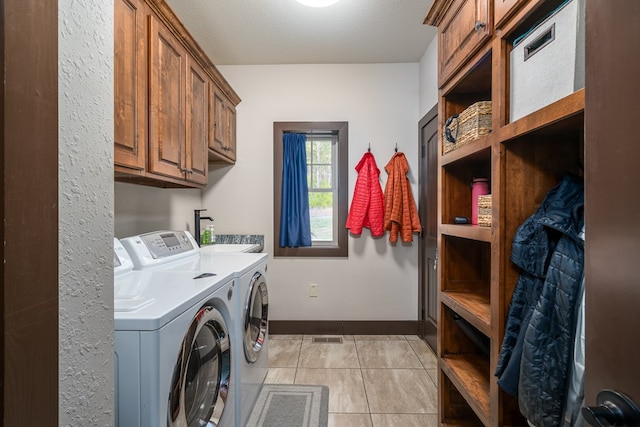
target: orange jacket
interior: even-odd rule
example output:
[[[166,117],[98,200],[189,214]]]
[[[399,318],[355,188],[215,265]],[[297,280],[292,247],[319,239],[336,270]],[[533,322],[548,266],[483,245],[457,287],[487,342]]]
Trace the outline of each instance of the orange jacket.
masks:
[[[356,182],[351,206],[346,223],[346,228],[350,229],[351,233],[358,235],[362,233],[362,227],[370,228],[372,236],[382,236],[384,233],[383,225],[384,217],[384,202],[382,190],[379,180],[380,171],[377,166],[375,159],[372,153],[366,152],[358,164],[355,169],[358,173],[358,177]]]
[[[412,232],[421,233],[422,229],[413,197],[410,185],[406,175],[409,169],[408,163],[404,154],[400,152],[396,152],[385,167],[388,174],[388,178],[385,189],[384,200],[385,209],[384,214],[384,229],[390,231],[390,236],[389,241],[393,242],[397,242],[399,232],[403,242],[413,242]]]

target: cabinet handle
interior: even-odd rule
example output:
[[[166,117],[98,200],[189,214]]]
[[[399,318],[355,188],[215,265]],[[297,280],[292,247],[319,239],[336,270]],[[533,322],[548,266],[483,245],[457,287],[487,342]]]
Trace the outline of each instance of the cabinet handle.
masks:
[[[474,27],[475,31],[479,31],[484,28],[486,27],[486,23],[480,21],[476,21],[475,25]]]

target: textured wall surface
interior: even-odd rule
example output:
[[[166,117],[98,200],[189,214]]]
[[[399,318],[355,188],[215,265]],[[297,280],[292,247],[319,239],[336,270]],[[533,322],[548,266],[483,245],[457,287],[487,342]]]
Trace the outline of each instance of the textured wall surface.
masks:
[[[113,116],[113,0],[59,0],[59,234],[60,277],[59,310],[59,426],[112,426],[114,421],[113,282]]]

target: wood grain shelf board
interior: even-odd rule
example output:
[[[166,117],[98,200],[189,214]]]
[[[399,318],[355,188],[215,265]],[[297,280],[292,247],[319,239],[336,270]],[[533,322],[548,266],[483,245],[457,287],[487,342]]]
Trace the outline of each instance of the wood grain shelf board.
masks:
[[[476,159],[490,159],[491,153],[492,133],[479,137],[478,139],[464,145],[459,148],[442,155],[441,160],[442,167],[456,162],[462,160],[466,161]]]
[[[440,226],[440,230],[442,234],[450,236],[457,237],[486,242],[491,242],[492,238],[492,228],[474,225],[442,224]]]
[[[491,338],[491,317],[490,296],[474,292],[466,292],[456,291],[452,292],[444,291],[441,294],[441,302],[446,305],[470,323],[486,336]]]
[[[441,369],[462,396],[485,426],[490,426],[490,403],[489,362],[487,358],[479,355],[467,354],[457,354],[455,355],[445,355],[440,360],[440,365]]]
[[[545,127],[545,132],[556,132],[562,128],[563,121],[567,123],[567,127],[575,131],[577,127],[583,126],[583,122],[582,113],[584,113],[585,96],[585,90],[583,88],[514,122],[508,124],[499,129],[499,136],[501,141],[507,141],[536,131]]]

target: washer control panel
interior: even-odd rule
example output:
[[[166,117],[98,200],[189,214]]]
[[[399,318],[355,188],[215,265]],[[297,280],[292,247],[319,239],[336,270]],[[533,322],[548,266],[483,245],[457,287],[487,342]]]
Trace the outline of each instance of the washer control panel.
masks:
[[[140,236],[141,240],[147,247],[154,259],[163,258],[176,255],[193,250],[194,246],[190,241],[184,231],[162,231],[160,232],[154,232],[145,234]]]
[[[155,231],[139,235],[121,239],[121,243],[123,244],[130,256],[136,269],[141,269],[166,263],[192,256],[199,256],[199,247],[191,235],[188,231]]]

